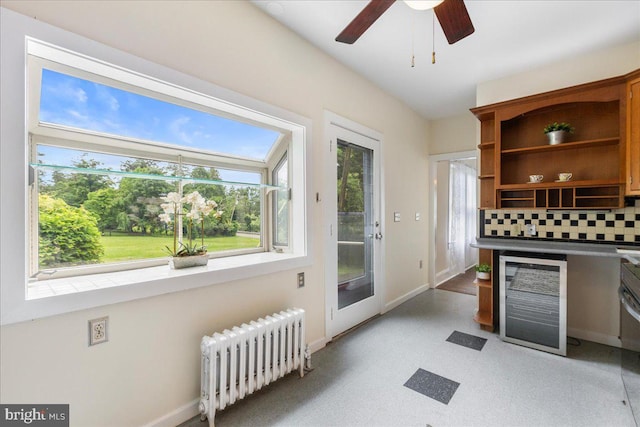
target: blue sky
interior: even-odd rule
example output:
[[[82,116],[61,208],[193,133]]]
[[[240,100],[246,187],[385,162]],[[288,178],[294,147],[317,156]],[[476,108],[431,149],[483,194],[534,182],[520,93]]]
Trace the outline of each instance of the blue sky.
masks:
[[[45,69],[43,68],[40,113],[40,121],[70,126],[93,131],[166,143],[263,160],[278,136],[277,132],[249,125],[107,86]],[[224,180],[241,180],[238,175],[232,176],[225,173]],[[48,156],[51,160],[55,153],[49,149]],[[119,169],[111,164],[104,163],[113,169]],[[46,163],[46,158],[40,159]]]

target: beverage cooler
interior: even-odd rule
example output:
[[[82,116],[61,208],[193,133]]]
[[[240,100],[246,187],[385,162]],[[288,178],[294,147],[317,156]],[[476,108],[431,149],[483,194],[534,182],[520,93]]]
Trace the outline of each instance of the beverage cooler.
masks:
[[[566,256],[553,254],[513,253],[506,252],[500,256],[499,275],[500,307],[500,335],[502,340],[540,350],[566,356],[567,282]]]

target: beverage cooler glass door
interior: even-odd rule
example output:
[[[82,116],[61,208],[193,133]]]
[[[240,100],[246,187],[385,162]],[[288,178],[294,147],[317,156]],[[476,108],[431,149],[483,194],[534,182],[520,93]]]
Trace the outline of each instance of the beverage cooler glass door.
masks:
[[[505,341],[561,355],[566,356],[566,261],[562,259],[549,259],[554,256],[549,254],[549,258],[536,258],[512,256],[500,256],[500,337]]]

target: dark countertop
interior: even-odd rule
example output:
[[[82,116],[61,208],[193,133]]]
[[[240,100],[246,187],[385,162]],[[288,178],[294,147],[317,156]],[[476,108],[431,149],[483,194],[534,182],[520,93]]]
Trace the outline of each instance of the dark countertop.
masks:
[[[623,258],[635,264],[640,263],[640,248],[636,247],[631,248],[612,244],[598,244],[567,242],[545,241],[526,239],[479,238],[470,246],[481,249],[506,250],[528,252],[551,253],[574,255],[593,256]]]

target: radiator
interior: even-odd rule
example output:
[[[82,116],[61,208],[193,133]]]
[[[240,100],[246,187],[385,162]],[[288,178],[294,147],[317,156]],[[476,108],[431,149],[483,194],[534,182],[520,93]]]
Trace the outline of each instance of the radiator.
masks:
[[[289,373],[297,369],[301,378],[304,374],[305,360],[309,357],[305,344],[304,309],[289,309],[228,330],[203,337],[201,343],[201,394],[199,406],[202,421],[208,418],[210,427],[214,425],[215,410],[221,410]]]

